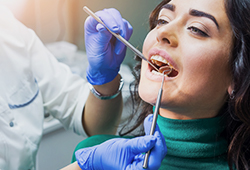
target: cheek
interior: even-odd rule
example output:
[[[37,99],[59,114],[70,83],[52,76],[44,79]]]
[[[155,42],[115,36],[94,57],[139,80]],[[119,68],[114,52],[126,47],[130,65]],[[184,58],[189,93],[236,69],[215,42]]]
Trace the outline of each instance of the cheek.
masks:
[[[156,100],[158,90],[153,90],[156,85],[156,84],[152,82],[145,77],[146,70],[148,66],[147,62],[143,61],[142,62],[141,73],[141,77],[139,85],[139,95],[141,98],[143,100],[148,103],[154,104]],[[156,36],[154,31],[153,30],[149,32],[146,37],[143,44],[143,55],[147,58],[148,58],[148,54],[149,50],[153,47],[156,42]]]
[[[144,75],[146,68],[146,66],[144,62],[142,62],[141,71],[140,75],[141,74],[138,90],[139,92],[139,97],[140,95],[141,99],[147,102],[150,102],[147,100],[151,98],[150,97],[148,93],[146,92],[148,92],[147,87],[147,80],[146,80]]]
[[[189,94],[196,94],[197,99],[200,98],[207,98],[209,99],[214,98],[214,100],[218,99],[217,101],[222,99],[226,93],[230,80],[229,68],[228,63],[228,55],[218,50],[212,49],[209,50],[200,50],[193,53],[191,57],[186,57],[183,60],[184,65],[183,66],[183,84],[182,89],[188,91]],[[203,57],[197,57],[201,55]],[[204,51],[209,51],[205,53]]]
[[[157,85],[158,84],[147,79],[145,75],[147,64],[145,61],[142,61],[141,74],[140,82],[138,87],[139,95],[141,98],[143,100],[148,103],[154,104],[156,100],[157,96],[157,93],[159,88]]]
[[[156,34],[154,30],[151,30],[147,35],[144,41],[143,46],[143,51],[142,51],[145,56],[146,58],[148,53],[148,52],[152,47],[156,41]]]
[[[185,49],[186,53],[183,53],[182,60],[182,61],[184,72],[188,77],[194,77],[194,80],[197,76],[201,79],[205,78],[208,79],[213,79],[219,77],[228,77],[229,73],[229,67],[228,63],[229,59],[229,50],[223,49],[223,47],[220,48],[219,45],[215,44],[216,45],[208,45],[204,46],[201,45],[196,48],[189,48],[191,47]],[[211,48],[211,46],[214,47],[218,47],[216,48]]]
[[[143,81],[141,81],[139,85],[139,95],[142,100],[150,104],[154,105],[156,101],[157,92],[156,94],[155,92],[157,91],[152,91],[147,87]]]

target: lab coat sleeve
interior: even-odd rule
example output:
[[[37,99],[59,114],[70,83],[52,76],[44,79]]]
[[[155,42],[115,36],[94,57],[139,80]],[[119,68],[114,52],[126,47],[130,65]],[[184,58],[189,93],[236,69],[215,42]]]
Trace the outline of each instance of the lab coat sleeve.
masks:
[[[89,92],[89,90],[86,81],[77,75],[72,73],[68,66],[58,62],[37,37],[33,31],[29,30],[31,37],[32,37],[28,47],[29,54],[31,59],[32,69],[39,86],[43,99],[45,110],[62,123],[66,129],[73,129],[76,133],[81,135],[86,136],[85,132],[82,125],[82,115],[83,111]]]
[[[85,80],[74,74],[70,71],[69,67],[63,64],[58,62],[54,56],[50,53],[37,36],[32,30],[27,28],[23,24],[19,23],[18,25],[20,34],[26,45],[27,55],[29,58],[30,63],[30,67],[35,78],[38,83],[39,89],[43,99],[43,104],[45,111],[49,112],[52,116],[60,121],[66,129],[73,129],[77,134],[81,135],[86,136],[85,132],[82,125],[82,114],[89,92],[88,86]]]

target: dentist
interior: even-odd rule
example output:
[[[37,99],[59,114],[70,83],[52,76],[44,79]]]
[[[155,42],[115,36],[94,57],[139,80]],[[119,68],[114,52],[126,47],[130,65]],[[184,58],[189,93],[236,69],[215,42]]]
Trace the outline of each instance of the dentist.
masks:
[[[120,119],[122,107],[122,98],[120,92],[122,87],[121,76],[118,74],[120,65],[124,58],[126,49],[124,45],[120,43],[114,42],[113,46],[109,46],[104,49],[99,47],[108,43],[98,42],[99,46],[92,47],[92,52],[87,71],[87,78],[90,84],[90,90],[87,82],[75,74],[72,74],[68,66],[58,62],[55,58],[45,47],[33,31],[20,23],[6,7],[0,6],[0,93],[0,169],[4,170],[35,169],[35,159],[43,131],[44,110],[49,112],[52,116],[60,121],[66,129],[71,129],[76,133],[83,136],[89,136],[97,134],[114,134]],[[129,39],[132,33],[132,28],[128,22],[117,16],[118,23],[113,23],[114,31],[119,32],[122,27],[124,38]],[[103,41],[110,41],[111,36],[107,36]],[[106,53],[108,55],[98,56],[94,54]],[[88,46],[95,40],[88,40]],[[109,58],[111,54],[112,58]]]

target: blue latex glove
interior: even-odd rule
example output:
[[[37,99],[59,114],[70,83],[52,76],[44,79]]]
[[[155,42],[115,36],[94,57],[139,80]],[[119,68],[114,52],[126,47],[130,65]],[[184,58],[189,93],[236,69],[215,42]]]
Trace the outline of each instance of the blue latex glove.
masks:
[[[147,135],[142,137],[138,137],[131,139],[115,138],[107,141],[99,145],[87,148],[81,149],[75,152],[77,162],[81,169],[86,170],[118,170],[116,169],[123,170],[144,170],[142,166],[143,166],[144,157],[144,153],[151,149],[151,153],[149,159],[148,166],[147,170],[155,170],[159,168],[163,159],[167,152],[166,144],[163,136],[160,131],[158,126],[156,126],[156,130],[154,135]],[[152,114],[145,119],[144,123],[145,131],[149,130],[151,126],[152,120]]]
[[[92,17],[88,17],[85,22],[85,43],[86,49],[89,65],[87,69],[87,79],[90,84],[95,85],[101,85],[109,82],[113,80],[117,75],[119,71],[121,63],[124,59],[126,52],[126,46],[112,35],[103,25],[99,23]],[[112,9],[105,9],[101,11],[96,12],[96,15],[99,16],[102,21],[106,24],[108,28],[114,32],[119,34],[127,40],[130,38],[133,31],[133,29],[129,22],[122,18],[119,12],[115,9],[111,8]]]

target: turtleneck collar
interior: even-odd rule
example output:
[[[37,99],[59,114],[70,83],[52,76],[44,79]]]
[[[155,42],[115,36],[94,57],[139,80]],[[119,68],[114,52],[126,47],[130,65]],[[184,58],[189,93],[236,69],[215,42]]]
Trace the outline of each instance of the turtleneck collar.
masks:
[[[227,166],[226,158],[227,148],[227,142],[225,138],[221,137],[221,133],[225,128],[222,117],[217,117],[204,119],[186,120],[181,120],[171,119],[165,118],[159,115],[157,122],[162,133],[164,135],[168,151],[163,163],[168,164],[173,166],[183,164],[184,167],[190,165],[198,165],[196,166],[204,165],[204,161],[212,165],[215,165],[213,161],[220,162],[220,165]]]

